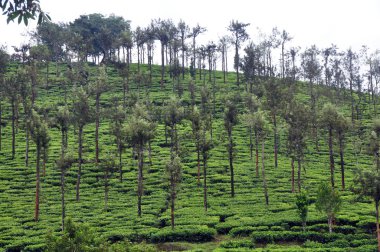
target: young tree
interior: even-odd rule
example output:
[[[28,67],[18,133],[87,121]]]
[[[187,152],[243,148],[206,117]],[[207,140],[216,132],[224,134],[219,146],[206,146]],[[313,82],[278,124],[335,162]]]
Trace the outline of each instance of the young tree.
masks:
[[[196,26],[192,28],[191,34],[190,36],[192,37],[192,41],[193,57],[193,61],[192,59],[193,65],[193,69],[195,69],[196,51],[196,37],[197,37],[201,34],[207,31],[208,30],[204,27],[201,27],[198,23]]]
[[[172,156],[166,165],[166,170],[167,176],[169,183],[170,206],[171,212],[171,225],[172,229],[174,229],[174,225],[175,217],[174,213],[175,211],[175,202],[179,188],[179,185],[181,181],[182,173],[182,166],[180,158],[177,156]]]
[[[122,162],[122,153],[126,146],[124,141],[125,135],[123,129],[123,123],[126,117],[125,111],[124,111],[123,107],[119,105],[119,106],[115,105],[114,108],[111,113],[111,117],[110,130],[111,134],[115,137],[115,142],[117,146],[118,155],[119,159],[119,179],[121,183],[123,179]]]
[[[39,208],[40,198],[40,166],[41,154],[43,150],[47,149],[49,144],[50,138],[49,133],[48,126],[34,110],[32,110],[31,117],[30,126],[29,131],[30,129],[30,134],[32,138],[36,145],[36,182],[35,205],[35,211],[34,220],[37,221],[39,220],[39,212],[40,206]]]
[[[178,137],[177,124],[179,124],[182,120],[184,115],[184,110],[182,106],[181,105],[181,101],[176,98],[177,97],[171,96],[168,102],[167,103],[165,110],[166,111],[165,116],[165,121],[166,125],[170,128],[171,148],[171,155],[178,155],[179,153],[179,141]]]
[[[90,85],[90,92],[92,92],[95,96],[96,109],[95,114],[95,159],[96,165],[98,164],[99,160],[99,137],[100,115],[100,100],[101,94],[105,92],[110,88],[107,79],[106,67],[103,65],[99,67],[98,72],[98,76],[95,82],[91,84]]]
[[[82,173],[83,153],[83,130],[86,125],[91,122],[93,118],[93,114],[89,100],[89,96],[83,87],[74,87],[73,91],[73,95],[72,112],[74,124],[78,127],[78,170],[77,174],[76,193],[76,200],[79,201],[80,199],[80,182]]]
[[[380,251],[380,236],[379,213],[380,191],[380,174],[378,169],[372,169],[368,171],[356,170],[355,173],[354,183],[355,187],[353,189],[354,192],[362,196],[371,197],[375,204],[376,214],[376,230],[378,246],[378,250]]]
[[[61,155],[62,157],[67,147],[68,141],[68,132],[71,121],[71,117],[70,112],[67,106],[62,106],[58,107],[57,112],[55,116],[55,125],[61,132]]]
[[[286,120],[289,125],[288,132],[288,151],[292,159],[292,192],[294,192],[294,172],[294,161],[296,160],[298,164],[298,191],[301,192],[301,164],[303,160],[305,151],[307,147],[306,140],[306,131],[309,125],[309,116],[310,112],[304,105],[297,102],[291,102],[290,105],[289,111],[286,116]]]
[[[197,153],[197,181],[199,187],[200,185],[200,161],[201,141],[201,118],[200,113],[197,107],[195,105],[194,107],[191,114],[192,128],[193,137],[195,141],[195,145]]]
[[[335,128],[339,145],[340,164],[341,168],[341,180],[342,188],[344,191],[345,187],[345,182],[344,155],[344,147],[346,135],[347,131],[349,130],[350,124],[348,120],[342,113],[338,113],[338,117],[336,119],[336,123]]]
[[[327,215],[328,220],[329,232],[332,233],[333,229],[333,224],[336,213],[339,211],[342,203],[342,201],[338,192],[338,191],[333,189],[333,187],[324,182],[325,183],[321,183],[319,187],[318,186],[317,196],[315,204],[318,211],[323,213]]]
[[[227,100],[225,105],[226,107],[224,113],[224,125],[227,132],[228,138],[228,142],[227,147],[229,162],[231,181],[231,197],[235,197],[234,182],[234,172],[233,165],[234,147],[233,134],[232,136],[233,131],[233,127],[238,123],[238,113],[237,108],[234,101],[230,100]]]
[[[263,112],[261,111],[257,111],[259,112],[255,113],[253,119],[252,117],[253,123],[253,129],[255,133],[256,141],[256,145],[258,149],[258,145],[260,141],[261,142],[262,148],[261,158],[262,164],[262,172],[263,186],[264,194],[266,205],[270,204],[269,203],[269,198],[267,184],[265,170],[265,142],[266,138],[270,132],[270,127],[268,122]]]
[[[229,25],[227,29],[232,33],[233,41],[233,43],[235,47],[235,53],[234,64],[236,71],[237,85],[239,86],[240,85],[239,74],[239,68],[240,64],[239,59],[240,61],[239,53],[239,49],[242,43],[248,39],[249,39],[249,35],[246,31],[246,27],[250,25],[249,23],[242,23],[238,21],[232,20]]]
[[[333,132],[336,127],[336,121],[338,117],[338,112],[335,106],[330,103],[326,103],[323,108],[321,112],[320,121],[320,125],[325,129],[328,131],[328,144],[330,161],[330,165],[331,185],[333,189],[335,184],[334,178],[335,166],[334,162],[333,143]]]
[[[138,187],[137,191],[138,197],[138,216],[141,217],[141,203],[143,192],[143,176],[144,154],[145,146],[148,142],[148,141],[154,137],[155,124],[151,122],[149,117],[146,112],[146,110],[142,105],[136,104],[133,111],[133,115],[128,123],[126,128],[126,132],[128,140],[131,144],[137,151],[138,157]]]
[[[11,111],[12,131],[12,159],[16,158],[15,157],[16,145],[16,123],[18,112],[20,84],[20,83],[17,76],[13,75],[4,79],[4,85],[3,87],[4,93],[7,97],[10,103],[11,107]]]
[[[204,130],[202,136],[201,135],[200,150],[202,155],[203,169],[203,190],[204,208],[207,213],[208,208],[207,189],[208,189],[207,184],[207,174],[208,160],[210,157],[209,151],[213,148],[213,144],[211,140],[207,138],[207,132],[208,131]]]
[[[302,222],[303,231],[305,232],[306,230],[306,224],[308,213],[308,208],[310,204],[310,200],[308,196],[305,192],[302,192],[296,195],[296,205],[298,214]]]
[[[62,231],[64,231],[65,225],[66,212],[65,197],[65,175],[67,171],[72,165],[76,160],[74,158],[71,153],[68,153],[64,152],[56,162],[56,165],[60,172],[60,180],[61,200],[61,215]]]

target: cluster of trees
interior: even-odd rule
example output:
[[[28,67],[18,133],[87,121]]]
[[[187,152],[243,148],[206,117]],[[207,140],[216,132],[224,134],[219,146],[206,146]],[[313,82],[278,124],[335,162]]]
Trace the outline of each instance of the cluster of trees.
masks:
[[[22,126],[26,134],[25,166],[29,166],[29,141],[34,141],[36,148],[36,179],[35,220],[39,220],[40,171],[47,161],[50,136],[49,130],[54,127],[61,131],[61,152],[56,164],[61,172],[62,214],[62,229],[64,225],[65,209],[65,173],[73,164],[78,164],[76,191],[76,200],[80,202],[80,188],[83,162],[91,162],[104,171],[105,208],[107,209],[108,191],[110,171],[119,170],[119,182],[123,181],[123,154],[126,148],[131,148],[138,161],[137,212],[140,217],[142,213],[141,204],[144,186],[144,160],[147,152],[151,164],[151,141],[156,135],[157,124],[161,123],[165,125],[166,142],[170,149],[166,170],[169,188],[172,227],[174,228],[174,218],[175,202],[181,180],[181,141],[177,127],[184,120],[191,120],[194,149],[197,153],[197,181],[201,186],[201,164],[203,173],[204,209],[208,209],[207,192],[207,164],[210,157],[210,152],[216,143],[213,138],[213,122],[218,115],[215,108],[217,88],[215,78],[217,56],[222,58],[223,81],[226,82],[227,66],[227,49],[230,44],[234,45],[237,92],[224,97],[223,121],[227,138],[226,148],[230,173],[231,197],[235,197],[234,162],[236,150],[234,127],[243,122],[249,135],[249,150],[251,159],[255,158],[256,176],[262,178],[265,203],[269,205],[269,194],[265,170],[265,145],[269,136],[273,134],[274,167],[278,167],[278,155],[280,148],[279,125],[287,127],[286,152],[291,162],[291,189],[295,193],[295,161],[298,167],[297,176],[298,193],[302,191],[302,166],[307,150],[307,140],[313,140],[315,144],[314,151],[319,151],[320,134],[325,137],[329,155],[331,185],[321,186],[319,194],[332,197],[320,197],[319,209],[327,213],[330,230],[332,226],[334,215],[339,208],[339,197],[335,195],[337,189],[335,178],[334,141],[338,145],[341,169],[341,188],[345,191],[344,154],[346,134],[353,132],[366,141],[361,133],[364,100],[374,105],[368,108],[375,117],[377,113],[377,91],[380,73],[380,52],[369,54],[366,48],[356,54],[350,49],[344,52],[333,46],[323,49],[313,46],[301,52],[299,48],[285,48],[291,37],[286,31],[280,32],[275,28],[269,36],[263,35],[260,43],[250,42],[244,49],[245,55],[241,58],[239,51],[242,45],[249,37],[245,29],[249,24],[232,21],[228,29],[232,36],[223,37],[218,45],[213,42],[207,45],[196,46],[196,37],[207,30],[199,25],[191,29],[181,20],[177,26],[170,20],[153,19],[149,26],[131,31],[130,22],[115,16],[105,17],[100,14],[82,15],[70,24],[42,23],[33,36],[38,42],[34,46],[26,45],[16,49],[13,59],[18,59],[20,63],[16,72],[9,72],[7,66],[10,58],[4,50],[0,50],[0,96],[8,101],[12,135],[12,159],[16,154],[16,137],[21,110]],[[41,82],[39,66],[46,65],[45,85],[49,85],[49,62],[69,61],[74,59],[78,62],[68,65],[62,83],[65,103],[52,109],[39,107],[35,103]],[[155,41],[159,41],[161,46],[161,86],[165,84],[167,71],[173,78],[173,92],[176,88],[179,94],[165,101],[161,112],[156,114],[149,96],[149,88],[152,84],[152,69]],[[380,185],[377,178],[380,165],[378,154],[380,125],[376,120],[369,141],[376,166],[371,173],[359,172],[357,176],[357,192],[373,198],[376,206],[377,230],[379,235],[378,213]],[[92,76],[87,70],[85,62],[91,58],[96,62],[113,63],[123,80],[123,100],[115,102],[112,108],[102,113],[101,99],[104,92],[115,90],[108,80],[106,66],[101,64],[96,75]],[[115,138],[117,162],[111,156],[102,160],[99,142],[99,127],[105,113],[110,123],[110,134]],[[83,129],[90,123],[95,123],[95,160],[88,160],[83,157]],[[321,85],[326,85],[330,98],[337,104],[348,97],[350,101],[351,117],[347,117],[329,102],[320,108]],[[297,81],[300,77],[307,81],[309,107],[296,99]],[[127,97],[130,80],[146,91],[144,101]],[[78,151],[75,155],[69,151],[67,142],[69,129],[74,126],[77,130]],[[183,92],[181,77],[189,82],[188,90],[190,101],[186,110],[180,98]],[[301,218],[306,221],[308,199],[300,194],[298,199]],[[137,72],[130,72],[133,46],[137,49]],[[282,50],[279,67],[274,62],[272,56],[275,49]],[[145,62],[146,54],[148,61],[148,72],[141,71],[140,64]],[[3,98],[0,103],[0,147],[1,151],[2,103]],[[195,85],[197,67],[203,87]],[[259,166],[259,155],[261,147],[261,176]],[[185,68],[188,57],[190,57],[190,68]],[[188,46],[185,41],[191,38],[193,42]],[[298,56],[301,62],[300,66],[295,65]],[[367,71],[363,70],[363,62],[368,66]],[[171,66],[168,72],[165,65]],[[244,87],[240,88],[241,79]],[[323,201],[332,198],[331,202]]]

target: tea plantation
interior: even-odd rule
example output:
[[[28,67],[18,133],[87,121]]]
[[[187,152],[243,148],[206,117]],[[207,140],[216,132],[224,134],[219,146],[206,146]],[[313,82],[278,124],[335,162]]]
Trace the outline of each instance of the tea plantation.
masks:
[[[153,66],[151,82],[137,78],[137,66],[133,63],[130,70],[125,126],[131,117],[135,101],[146,104],[148,112],[156,123],[155,135],[151,142],[151,163],[145,150],[143,177],[142,216],[137,217],[137,174],[138,161],[131,147],[127,147],[123,152],[123,182],[119,181],[119,173],[117,169],[112,170],[109,181],[108,204],[105,210],[105,187],[104,170],[95,164],[95,121],[85,125],[83,135],[83,160],[80,193],[80,201],[75,200],[78,164],[74,163],[65,175],[66,216],[78,225],[88,225],[102,245],[101,251],[329,251],[377,251],[375,212],[375,206],[370,198],[359,197],[350,190],[353,185],[354,172],[356,168],[373,169],[373,157],[367,153],[368,139],[373,119],[373,107],[368,101],[368,97],[361,103],[362,119],[356,120],[346,135],[345,147],[346,189],[341,188],[339,162],[335,164],[335,190],[339,191],[343,203],[335,218],[333,232],[328,232],[327,216],[316,209],[315,204],[317,188],[321,183],[330,181],[330,167],[327,131],[319,129],[318,151],[311,133],[308,135],[301,175],[302,190],[308,193],[310,201],[306,230],[304,231],[295,204],[297,192],[291,193],[291,161],[287,149],[287,124],[284,117],[286,106],[282,106],[277,118],[279,142],[278,167],[274,165],[273,130],[265,140],[265,166],[269,200],[269,205],[265,204],[261,166],[261,144],[259,152],[260,174],[256,176],[255,156],[250,157],[249,144],[249,133],[242,116],[247,110],[244,102],[245,84],[236,85],[235,73],[229,73],[225,84],[221,72],[216,72],[210,82],[207,74],[200,80],[197,74],[195,82],[195,104],[201,107],[201,88],[207,86],[210,92],[210,107],[212,111],[212,143],[207,166],[207,212],[204,207],[203,173],[201,164],[201,185],[198,184],[197,152],[190,118],[191,110],[191,99],[188,87],[191,80],[190,74],[186,72],[185,79],[173,80],[167,71],[163,86],[160,82],[160,66]],[[58,238],[61,234],[61,209],[60,172],[56,164],[61,152],[61,131],[51,126],[46,168],[41,167],[40,221],[34,221],[36,177],[36,144],[30,140],[29,166],[25,167],[25,136],[22,104],[18,105],[18,119],[16,125],[16,154],[12,160],[11,105],[4,95],[2,99],[2,138],[0,156],[0,251],[39,251],[48,250],[47,238],[49,234]],[[165,105],[171,96],[175,96],[182,91],[181,103],[184,109],[184,117],[177,125],[179,148],[182,165],[182,176],[175,203],[175,228],[171,229],[169,185],[165,167],[170,157],[171,148],[165,137]],[[123,80],[116,67],[109,65],[107,69],[107,83],[112,87],[100,97],[101,115],[99,137],[100,161],[112,157],[118,160],[114,137],[110,132],[110,110],[123,100]],[[44,78],[45,68],[40,68],[36,104],[45,119],[52,122],[57,110],[56,105],[64,105],[64,89],[66,65],[59,65],[58,77],[51,63],[48,84]],[[233,127],[234,155],[235,196],[231,197],[228,151],[228,138],[224,122],[225,100],[234,95],[238,114],[238,123]],[[337,98],[336,90],[315,84],[314,89],[319,95],[317,106],[319,112],[327,101],[335,104],[341,112],[351,120],[349,91]],[[308,105],[310,100],[308,83],[299,81],[293,84],[295,100]],[[68,134],[68,149],[77,157],[78,143],[78,128],[71,123]],[[91,65],[86,69],[89,73],[88,84],[96,82],[99,67]],[[67,84],[67,99],[69,110],[72,103],[72,84]],[[339,160],[339,150],[334,137],[335,160]],[[259,95],[263,110],[267,111],[265,104],[265,91],[263,96]],[[15,73],[18,65],[12,65],[7,74]],[[287,84],[283,84],[284,93],[292,92]],[[143,64],[141,72],[148,76],[147,66]],[[91,106],[95,108],[95,96],[90,96]],[[266,84],[254,83],[259,94],[261,85]]]

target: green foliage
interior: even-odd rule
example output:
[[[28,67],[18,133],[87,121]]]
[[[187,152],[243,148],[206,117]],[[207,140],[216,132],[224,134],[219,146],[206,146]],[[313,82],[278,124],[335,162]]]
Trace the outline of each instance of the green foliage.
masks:
[[[304,229],[305,227],[308,214],[308,210],[310,203],[307,193],[303,192],[300,193],[296,195],[296,201],[297,211],[300,218],[303,224]]]
[[[69,217],[65,222],[65,226],[63,234],[57,237],[50,233],[46,236],[47,251],[56,252],[66,252],[77,251],[90,252],[103,251],[100,247],[102,241],[98,239],[95,233],[88,225],[82,224],[77,224],[73,222]]]
[[[177,226],[174,230],[167,227],[160,230],[156,233],[151,236],[151,241],[155,243],[164,242],[184,241],[195,242],[204,242],[209,241],[214,239],[214,235],[217,234],[215,230],[206,226]]]

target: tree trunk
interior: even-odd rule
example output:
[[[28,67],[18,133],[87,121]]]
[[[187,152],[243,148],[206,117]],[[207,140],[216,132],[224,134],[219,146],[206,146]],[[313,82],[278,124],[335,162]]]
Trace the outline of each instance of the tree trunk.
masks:
[[[339,146],[340,160],[341,172],[341,176],[342,190],[345,190],[345,178],[344,161],[344,152],[343,139],[341,135],[339,138]]]
[[[105,203],[104,208],[106,212],[108,209],[108,190],[109,192],[108,183],[108,168],[109,168],[107,164],[105,166],[105,183],[104,188],[105,192],[104,199]]]
[[[328,141],[329,149],[330,165],[330,169],[331,183],[333,189],[334,187],[334,161],[333,150],[332,133],[332,127],[330,127],[329,130],[329,137]]]
[[[82,161],[83,163],[82,156],[82,148],[83,150],[82,142],[83,126],[79,126],[78,139],[78,171],[77,175],[76,192],[76,201],[79,202],[80,198],[80,183],[81,175]]]
[[[256,149],[255,147],[256,157],[256,177],[259,177],[259,147],[258,136],[256,128],[254,131],[255,135],[255,145]]]
[[[198,170],[197,177],[198,187],[199,187],[201,183],[200,182],[200,151],[199,140],[198,138],[200,137],[197,137],[197,148],[196,146],[197,150],[197,166]]]
[[[239,88],[240,83],[239,76],[239,58],[238,45],[238,41],[235,41],[235,53],[236,69],[236,73],[237,85]]]
[[[11,108],[12,106],[12,161],[15,157],[15,146],[16,142],[15,137],[16,134],[15,127],[16,114],[15,109],[15,101],[12,101]]]
[[[204,191],[204,208],[207,213],[208,208],[207,205],[208,205],[207,194],[207,158],[206,153],[203,153],[203,177],[204,183],[203,187]]]
[[[119,178],[120,182],[123,182],[123,177],[122,162],[122,151],[121,144],[120,142],[118,147],[119,157]]]
[[[165,66],[164,59],[165,61],[164,54],[164,45],[165,44],[161,43],[161,88],[165,87],[164,86],[164,78],[165,70]]]
[[[300,158],[297,159],[298,167],[298,176],[297,180],[298,184],[298,192],[301,192],[301,162]]]
[[[100,114],[100,94],[96,94],[96,116],[95,121],[96,125],[95,132],[95,151],[96,151],[95,155],[95,160],[96,166],[98,165],[99,161],[99,136]]]
[[[250,151],[250,160],[252,160],[253,156],[253,148],[252,133],[252,128],[250,125],[249,130],[249,137],[250,143],[249,141]]]
[[[278,156],[277,158],[278,154],[277,133],[277,125],[276,116],[274,113],[273,118],[274,134],[274,154],[275,168],[279,167],[278,166]]]
[[[265,199],[266,205],[269,205],[269,198],[268,194],[267,183],[265,175],[265,166],[264,162],[265,158],[264,156],[265,152],[265,140],[262,140],[262,158],[261,156],[262,162],[262,170],[263,186]]]
[[[175,217],[174,213],[175,209],[175,194],[174,190],[173,185],[171,185],[172,189],[171,196],[171,226],[172,230],[174,229],[175,221]]]
[[[61,184],[61,218],[62,228],[62,232],[64,231],[65,217],[65,171],[63,165],[61,168],[60,180]]]
[[[234,187],[234,178],[233,161],[233,144],[232,133],[232,129],[229,129],[228,132],[229,142],[229,146],[228,148],[230,172],[231,180],[231,197],[233,197],[235,196]]]
[[[328,221],[329,233],[332,233],[333,229],[333,216],[328,216]]]
[[[291,158],[291,183],[292,193],[296,192],[295,191],[295,175],[294,162],[294,158]]]
[[[27,125],[27,121],[26,123],[25,132],[26,137],[25,135],[25,146],[26,144],[25,149],[25,167],[28,167],[29,165],[29,129]]]
[[[143,191],[143,147],[144,146],[140,145],[138,151],[138,191],[137,189],[138,195],[138,217],[141,217],[141,212],[142,214],[141,207],[141,203]]]
[[[376,200],[375,202],[376,212],[376,229],[377,237],[378,247],[378,251],[380,251],[380,235],[379,220],[379,201]]]
[[[40,199],[39,201],[40,195],[40,161],[41,151],[41,147],[37,142],[37,147],[36,170],[36,184],[35,203],[35,213],[34,220],[37,221],[39,220],[39,207]]]

